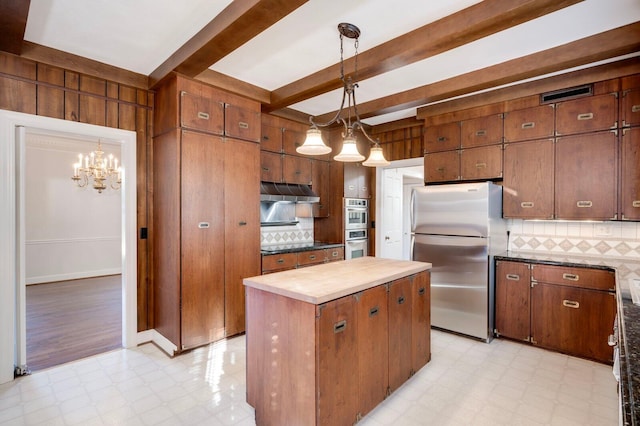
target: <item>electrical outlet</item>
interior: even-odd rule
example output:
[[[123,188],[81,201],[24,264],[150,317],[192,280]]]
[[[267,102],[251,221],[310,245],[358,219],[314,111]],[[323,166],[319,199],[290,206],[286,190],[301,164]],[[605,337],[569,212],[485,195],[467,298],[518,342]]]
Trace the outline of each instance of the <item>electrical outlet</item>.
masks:
[[[595,227],[595,231],[594,229],[595,236],[608,236],[612,235],[612,229],[611,225],[607,224],[596,224]]]

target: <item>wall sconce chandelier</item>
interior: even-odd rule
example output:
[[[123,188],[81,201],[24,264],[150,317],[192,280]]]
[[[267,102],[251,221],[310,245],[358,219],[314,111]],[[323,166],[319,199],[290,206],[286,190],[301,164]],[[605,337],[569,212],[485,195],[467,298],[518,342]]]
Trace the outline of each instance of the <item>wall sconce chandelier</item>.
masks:
[[[342,123],[344,127],[343,136],[343,146],[341,152],[332,158],[337,161],[348,162],[358,162],[364,160],[364,156],[359,152],[356,143],[355,131],[359,130],[373,146],[368,159],[362,164],[369,167],[384,166],[391,164],[384,157],[382,149],[377,141],[371,138],[361,122],[357,109],[355,90],[358,86],[357,79],[357,60],[360,30],[355,25],[347,23],[339,23],[338,28],[340,35],[340,78],[343,83],[343,93],[341,105],[335,116],[329,121],[325,123],[316,123],[313,116],[309,117],[311,125],[304,144],[296,149],[297,152],[306,155],[322,155],[331,152],[331,148],[325,145],[321,137],[321,133],[318,127],[327,127],[335,123]],[[355,55],[355,69],[352,77],[344,78],[343,41],[344,37],[354,39]],[[347,101],[346,118],[341,116]]]
[[[104,151],[102,151],[100,140],[98,143],[97,150],[83,157],[83,154],[78,154],[78,163],[74,163],[74,172],[71,179],[76,182],[79,187],[84,187],[88,185],[91,180],[93,180],[92,186],[100,193],[107,188],[107,183],[112,189],[117,190],[121,188],[122,169],[118,165],[118,159],[111,154],[106,158],[103,158]]]

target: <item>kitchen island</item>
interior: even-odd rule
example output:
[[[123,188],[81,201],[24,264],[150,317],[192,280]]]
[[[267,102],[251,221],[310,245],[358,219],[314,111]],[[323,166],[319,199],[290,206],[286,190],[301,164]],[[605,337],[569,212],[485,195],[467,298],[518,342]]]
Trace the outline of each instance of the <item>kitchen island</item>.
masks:
[[[255,408],[257,425],[351,425],[371,410],[430,360],[430,263],[364,257],[243,279],[246,288],[247,402]]]

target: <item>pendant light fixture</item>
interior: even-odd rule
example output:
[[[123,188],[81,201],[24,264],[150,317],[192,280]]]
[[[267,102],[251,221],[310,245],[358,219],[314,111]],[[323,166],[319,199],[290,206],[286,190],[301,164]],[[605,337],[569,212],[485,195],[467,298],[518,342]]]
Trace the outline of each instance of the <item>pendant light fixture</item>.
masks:
[[[343,136],[343,146],[341,152],[332,158],[337,161],[348,162],[359,162],[365,158],[358,150],[354,131],[359,130],[373,146],[369,158],[362,164],[369,167],[384,166],[390,164],[384,157],[383,151],[378,142],[371,138],[366,131],[358,115],[355,94],[355,90],[358,86],[357,79],[357,60],[360,31],[355,25],[347,23],[339,23],[338,28],[340,35],[340,78],[343,83],[343,93],[341,105],[335,116],[329,121],[325,123],[315,123],[313,115],[309,119],[311,126],[307,133],[307,137],[303,145],[295,149],[298,153],[309,155],[322,155],[331,152],[331,148],[326,146],[322,140],[320,131],[317,127],[327,127],[335,123],[342,123],[344,127]],[[355,69],[352,77],[345,78],[344,73],[343,42],[344,37],[354,39],[355,55]],[[346,117],[341,116],[344,109]]]

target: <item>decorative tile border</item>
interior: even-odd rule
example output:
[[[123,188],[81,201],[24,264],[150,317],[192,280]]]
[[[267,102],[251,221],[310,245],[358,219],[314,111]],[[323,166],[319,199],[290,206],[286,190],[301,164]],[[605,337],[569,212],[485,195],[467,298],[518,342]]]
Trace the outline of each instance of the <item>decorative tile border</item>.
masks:
[[[632,223],[623,224],[610,222],[593,223],[565,222],[538,221],[534,222],[513,220],[509,223],[511,231],[509,245],[509,249],[513,250],[567,254],[601,256],[611,258],[640,259],[640,238],[637,237],[640,224]],[[599,232],[606,232],[611,235],[598,235]]]
[[[261,227],[261,246],[272,245],[294,244],[305,243],[310,243],[314,242],[314,229],[313,218],[298,218],[299,223],[295,225]]]

